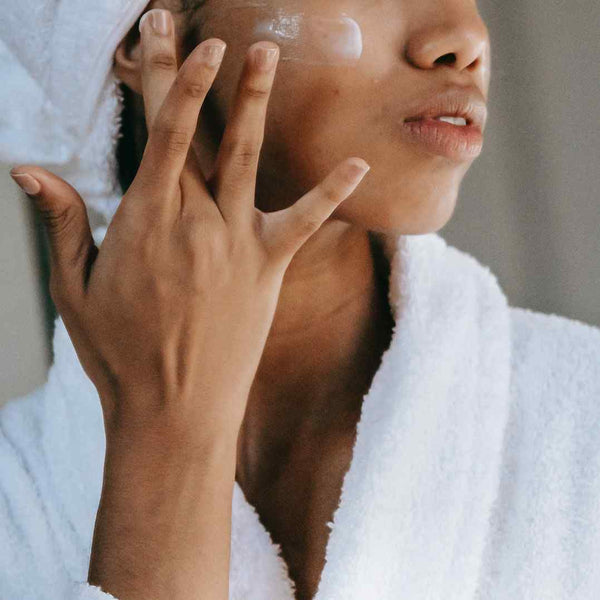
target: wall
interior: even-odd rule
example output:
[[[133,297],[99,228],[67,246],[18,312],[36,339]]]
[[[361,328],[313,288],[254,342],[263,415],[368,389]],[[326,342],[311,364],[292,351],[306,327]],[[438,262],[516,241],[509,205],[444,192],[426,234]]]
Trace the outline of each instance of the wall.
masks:
[[[39,230],[29,198],[21,193],[8,174],[8,167],[0,164],[0,196],[2,200],[0,223],[0,403],[10,398],[26,393],[45,381],[47,368],[50,360],[43,285],[40,258],[43,254],[38,246],[39,238],[37,234]]]

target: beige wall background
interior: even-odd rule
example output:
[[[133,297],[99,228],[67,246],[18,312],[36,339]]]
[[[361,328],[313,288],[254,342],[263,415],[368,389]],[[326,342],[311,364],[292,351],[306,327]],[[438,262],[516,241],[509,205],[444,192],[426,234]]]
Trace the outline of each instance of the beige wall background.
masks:
[[[0,196],[2,203],[0,223],[0,404],[7,399],[26,393],[45,381],[47,368],[50,362],[49,343],[46,312],[47,308],[43,277],[43,248],[39,248],[39,219],[32,209],[29,197],[20,193],[10,177],[7,165],[0,165]]]
[[[493,271],[509,299],[510,304],[562,315],[600,326],[600,66],[600,3],[594,0],[565,3],[542,0],[485,0],[478,4],[489,29],[492,42],[492,71],[488,124],[483,152],[472,166],[462,184],[460,198],[452,220],[439,232],[449,243],[471,254]],[[45,381],[51,358],[50,340],[53,311],[47,295],[47,267],[42,230],[27,197],[18,193],[8,174],[9,165],[0,165],[0,196],[3,202],[0,223],[0,402],[32,390]]]

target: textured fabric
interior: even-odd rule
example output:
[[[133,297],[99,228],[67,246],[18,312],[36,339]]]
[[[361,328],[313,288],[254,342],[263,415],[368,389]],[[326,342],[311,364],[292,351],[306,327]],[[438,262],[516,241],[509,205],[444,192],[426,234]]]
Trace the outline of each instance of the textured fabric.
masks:
[[[13,3],[4,3],[0,29],[0,151],[0,163],[32,163],[49,169],[73,185],[92,209],[108,224],[120,200],[116,174],[115,145],[117,140],[122,104],[122,97],[112,70],[113,57],[117,46],[141,14],[149,0],[21,0]]]
[[[315,600],[398,600],[514,600],[518,599],[589,600],[600,594],[600,329],[572,320],[509,306],[494,275],[473,257],[447,244],[438,234],[386,236],[385,250],[391,266],[389,298],[395,321],[392,339],[364,400],[351,462],[330,528],[325,567]],[[95,518],[101,491],[105,444],[103,419],[97,392],[83,371],[60,316],[55,323],[52,364],[46,383],[28,395],[13,399],[0,409],[0,600],[109,600],[109,592],[86,583]],[[0,67],[11,85],[1,89],[0,160],[31,162],[49,167],[78,189],[89,207],[101,213],[109,224],[120,199],[115,182],[115,144],[121,101],[109,66],[117,44],[139,16],[146,2],[128,1],[40,0],[7,5],[0,21]],[[233,492],[230,600],[293,600],[295,590],[282,555],[236,482]],[[101,244],[107,227],[93,228],[95,242]]]
[[[345,476],[340,503],[331,522],[325,567],[315,600],[395,599],[484,600],[547,598],[554,600],[590,600],[599,596],[600,578],[600,329],[576,321],[509,306],[490,270],[434,234],[385,238],[385,250],[390,262],[390,301],[395,321],[392,339],[364,400],[350,467]],[[53,335],[54,360],[46,383],[29,395],[14,399],[0,409],[0,525],[5,542],[0,547],[0,599],[106,599],[112,596],[86,583],[94,524],[101,491],[105,442],[102,412],[95,388],[82,369],[60,316]],[[294,600],[293,585],[280,552],[236,482],[233,493],[230,580],[230,600]]]

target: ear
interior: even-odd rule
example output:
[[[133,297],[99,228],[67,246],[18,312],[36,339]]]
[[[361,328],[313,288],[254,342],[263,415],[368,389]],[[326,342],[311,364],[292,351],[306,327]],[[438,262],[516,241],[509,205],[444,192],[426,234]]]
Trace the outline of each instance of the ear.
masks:
[[[139,28],[138,30],[139,19],[118,46],[114,54],[113,69],[114,76],[125,84],[133,91],[142,96],[141,65],[141,50]]]

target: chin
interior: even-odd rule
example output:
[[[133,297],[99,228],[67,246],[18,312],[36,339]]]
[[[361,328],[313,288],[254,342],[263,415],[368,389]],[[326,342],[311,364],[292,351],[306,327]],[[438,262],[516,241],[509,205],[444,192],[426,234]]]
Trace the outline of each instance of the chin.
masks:
[[[435,232],[443,228],[451,218],[456,207],[462,176],[456,176],[440,180],[431,177],[417,178],[408,176],[404,177],[375,178],[375,172],[369,181],[372,169],[354,193],[338,207],[331,217],[358,226],[367,230],[384,234],[405,234],[414,235]]]

